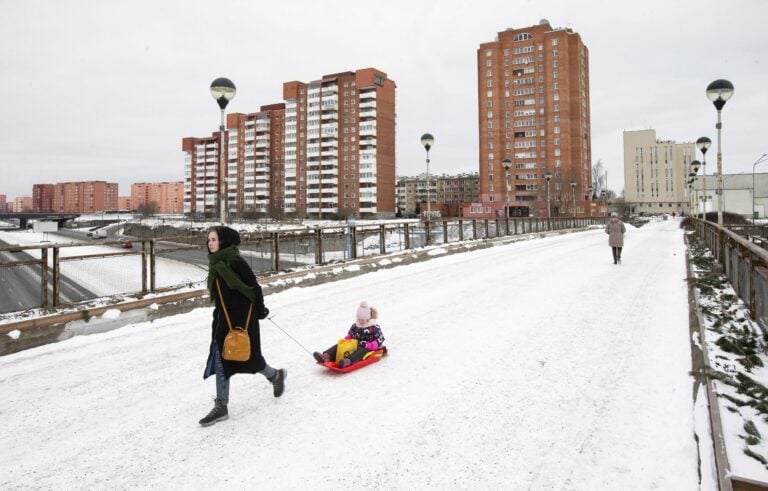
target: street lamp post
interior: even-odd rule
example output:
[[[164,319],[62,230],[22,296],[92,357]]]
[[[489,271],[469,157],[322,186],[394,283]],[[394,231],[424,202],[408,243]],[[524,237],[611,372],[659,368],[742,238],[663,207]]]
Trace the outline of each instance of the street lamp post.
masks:
[[[706,190],[707,192],[706,183],[706,153],[711,145],[711,140],[707,137],[701,137],[697,140],[696,145],[702,154],[703,180],[703,196],[704,204],[702,210],[702,219],[705,220],[706,218],[706,209],[707,197]]]
[[[509,172],[512,163],[511,159],[507,158],[502,161],[505,172],[505,218],[508,219],[509,217],[509,192],[510,188],[509,181]]]
[[[571,180],[570,184],[572,189],[573,207],[573,215],[575,218],[576,214],[576,193],[575,195],[576,182]]]
[[[429,151],[434,143],[434,137],[428,133],[422,135],[420,140],[426,151],[426,166],[427,180],[426,184],[427,192],[427,237],[428,245],[431,240],[430,219],[431,221],[431,208],[430,185],[430,177],[429,166],[430,162],[429,155]]]
[[[721,111],[725,104],[732,96],[734,92],[734,86],[729,80],[719,79],[712,82],[707,86],[706,93],[707,97],[715,105],[717,112],[717,122],[716,126],[717,132],[717,184],[718,206],[718,225],[722,227],[723,221],[723,186],[722,163],[721,128],[722,128],[721,115]]]
[[[695,205],[694,203],[693,192],[693,180],[690,178],[686,180],[687,187],[689,191],[689,210],[693,209]]]
[[[607,212],[607,194],[605,190],[604,189],[601,193],[604,209],[604,216],[607,220],[608,213]]]
[[[547,218],[551,218],[550,194],[550,184],[549,184],[552,177],[552,173],[550,172],[545,172],[544,175],[547,185],[547,211],[548,209]]]
[[[225,109],[228,104],[235,96],[236,92],[236,88],[233,82],[226,78],[221,77],[216,79],[211,83],[210,90],[211,95],[217,102],[220,108],[221,115],[220,134],[219,179],[219,208],[220,220],[222,224],[227,224],[227,201],[226,176],[226,163],[225,152],[226,148],[225,137]]]
[[[691,171],[688,176],[688,181],[689,189],[692,189],[694,193],[696,188],[692,186],[696,178],[698,171],[700,167],[700,162],[697,160],[690,161]],[[694,200],[695,202],[699,200]]]
[[[755,169],[758,164],[765,162],[768,158],[768,154],[764,153],[753,165],[752,180],[752,218],[753,222],[757,218],[755,210]]]

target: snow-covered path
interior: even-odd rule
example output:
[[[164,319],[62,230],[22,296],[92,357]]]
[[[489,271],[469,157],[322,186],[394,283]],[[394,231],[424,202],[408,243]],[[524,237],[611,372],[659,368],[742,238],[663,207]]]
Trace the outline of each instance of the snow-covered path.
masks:
[[[274,400],[269,384],[260,376],[237,375],[232,380],[229,420],[204,429],[196,423],[211,408],[214,381],[201,379],[208,347],[210,308],[98,335],[80,337],[0,358],[0,418],[0,488],[222,488],[318,489],[374,487],[384,489],[699,489],[694,429],[683,237],[676,220],[628,228],[623,266],[613,265],[606,235],[599,230],[521,242],[376,272],[347,280],[274,294],[265,299],[277,323],[311,350],[324,349],[347,331],[359,300],[366,299],[378,308],[390,355],[374,366],[341,376],[319,369],[308,354],[272,324],[262,323],[262,342],[268,362],[289,371],[285,396]]]

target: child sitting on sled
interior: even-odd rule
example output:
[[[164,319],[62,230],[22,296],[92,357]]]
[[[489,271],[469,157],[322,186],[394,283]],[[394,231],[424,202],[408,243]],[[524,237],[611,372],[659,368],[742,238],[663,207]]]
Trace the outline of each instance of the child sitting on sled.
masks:
[[[381,347],[385,339],[380,327],[376,322],[378,313],[374,307],[370,307],[366,301],[362,301],[356,312],[356,321],[350,328],[345,338],[323,352],[314,352],[313,356],[320,363],[325,363],[336,359],[338,367],[343,368],[362,360],[367,353],[375,351]],[[343,352],[338,352],[339,343],[343,345]],[[347,347],[347,341],[351,341],[351,346]]]

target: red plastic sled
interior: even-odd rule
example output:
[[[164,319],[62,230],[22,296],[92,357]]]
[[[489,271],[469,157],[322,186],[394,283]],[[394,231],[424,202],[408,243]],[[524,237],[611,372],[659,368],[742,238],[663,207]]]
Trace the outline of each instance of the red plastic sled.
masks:
[[[387,354],[387,350],[386,346],[382,346],[382,347],[367,354],[364,359],[343,368],[338,367],[335,361],[330,361],[323,363],[316,363],[336,372],[350,372],[371,364],[378,362],[381,358]]]

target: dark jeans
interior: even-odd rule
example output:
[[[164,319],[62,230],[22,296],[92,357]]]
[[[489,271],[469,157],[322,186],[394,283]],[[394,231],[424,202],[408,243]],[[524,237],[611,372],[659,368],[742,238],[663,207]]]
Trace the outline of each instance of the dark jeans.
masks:
[[[228,404],[229,398],[229,389],[230,385],[229,380],[225,375],[222,360],[218,346],[214,343],[215,348],[214,355],[215,378],[216,380],[216,398],[220,400],[225,404]],[[271,382],[273,381],[277,373],[276,369],[267,364],[262,371],[258,372],[267,378]]]
[[[351,363],[355,363],[363,359],[363,358],[368,351],[364,346],[359,345],[359,347],[347,357],[351,362]],[[328,355],[331,360],[335,360],[337,353],[337,345],[332,346],[323,352]]]
[[[622,247],[612,247],[612,248],[614,263],[621,260],[621,255]]]

